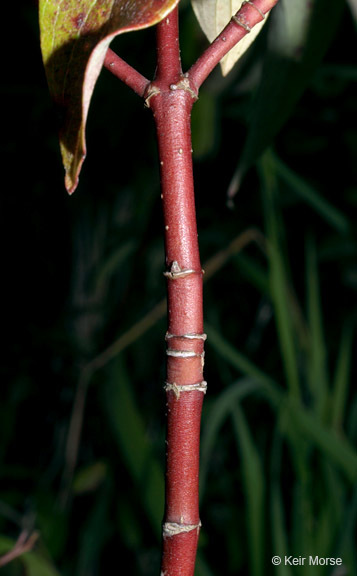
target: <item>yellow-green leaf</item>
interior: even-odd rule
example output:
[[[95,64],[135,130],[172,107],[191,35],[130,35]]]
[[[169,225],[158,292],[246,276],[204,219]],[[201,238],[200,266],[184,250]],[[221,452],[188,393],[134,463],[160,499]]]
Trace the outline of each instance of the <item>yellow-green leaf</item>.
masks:
[[[60,143],[63,162],[66,173],[65,182],[68,192],[72,193],[77,186],[79,173],[86,154],[85,135],[85,126],[89,105],[95,84],[103,64],[107,49],[112,39],[118,34],[147,27],[155,24],[164,18],[178,2],[178,0],[39,0],[39,12],[41,39],[41,49],[50,91],[59,111],[60,121]]]
[[[193,9],[200,25],[204,33],[211,43],[229,22],[231,18],[242,6],[244,2],[241,0],[191,0]],[[235,64],[247,50],[261,30],[266,20],[266,18],[254,27],[251,32],[242,39],[221,61],[221,69],[224,76],[228,74]]]

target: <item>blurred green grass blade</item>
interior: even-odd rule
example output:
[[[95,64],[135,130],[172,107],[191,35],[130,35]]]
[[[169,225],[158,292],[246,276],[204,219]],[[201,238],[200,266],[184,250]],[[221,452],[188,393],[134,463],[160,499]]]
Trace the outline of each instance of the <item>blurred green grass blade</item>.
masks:
[[[316,536],[314,550],[315,553],[322,557],[329,557],[332,552],[332,544],[335,538],[335,532],[337,521],[333,514],[331,503],[328,499],[322,507],[318,516],[317,524],[318,528],[316,531]]]
[[[209,465],[214,444],[218,436],[220,429],[224,422],[230,415],[232,404],[241,401],[247,396],[261,390],[263,385],[259,381],[247,378],[242,378],[230,386],[221,393],[212,406],[204,420],[203,425],[201,443],[200,487],[200,499],[204,495],[207,476]]]
[[[270,500],[271,510],[271,516],[272,552],[273,555],[277,555],[283,558],[290,555],[287,537],[287,532],[282,494],[280,485],[281,463],[281,448],[282,440],[279,434],[275,432],[272,445],[271,458],[271,496]],[[290,567],[283,562],[275,568],[279,576],[293,576]]]
[[[97,489],[104,481],[107,475],[107,465],[102,461],[97,461],[77,470],[74,476],[73,482],[72,489],[75,494],[81,494],[93,491]]]
[[[323,333],[323,323],[320,305],[320,295],[317,262],[316,245],[311,235],[306,242],[306,275],[307,293],[308,323],[310,335],[309,348],[309,383],[310,391],[315,400],[315,407],[318,417],[322,420],[326,415],[326,410],[328,402],[328,386],[326,366],[326,351]]]
[[[122,494],[118,494],[117,503],[117,527],[121,540],[125,547],[133,551],[137,551],[141,549],[143,545],[143,532],[145,528],[142,523],[141,516],[137,514],[137,509],[128,498],[126,493],[123,490]]]
[[[30,552],[21,557],[26,570],[26,576],[59,576],[59,574],[49,562],[43,558],[38,554]]]
[[[128,266],[128,261],[133,260],[133,254],[137,247],[137,241],[135,240],[131,239],[120,245],[106,258],[101,266],[99,266],[95,276],[96,290],[99,290],[104,288],[115,272],[119,269]]]
[[[195,576],[215,576],[211,570],[207,562],[204,557],[202,550],[198,549],[197,553],[195,569]]]
[[[347,426],[348,437],[350,438],[352,443],[357,443],[357,394],[355,394],[353,398],[349,407],[349,411],[348,415]]]
[[[278,214],[278,208],[276,199],[277,183],[273,155],[267,151],[263,156],[260,163],[260,169],[266,226],[266,235],[268,242],[268,251],[271,294],[275,312],[277,330],[282,357],[288,388],[291,395],[296,398],[300,397],[299,377],[294,332],[292,321],[292,311],[289,300],[288,289],[288,284],[285,272],[286,268],[282,254],[283,250],[280,241],[281,232]]]
[[[138,497],[142,502],[157,537],[161,538],[161,529],[164,507],[164,472],[153,456],[146,432],[144,423],[137,406],[124,364],[123,358],[121,356],[111,364],[106,386],[104,402],[115,440],[136,486]]]
[[[210,325],[205,322],[205,331],[208,337],[208,343],[214,348],[216,352],[232,365],[235,368],[244,375],[262,384],[265,390],[269,395],[271,401],[276,402],[280,399],[280,395],[278,394],[276,382],[262,371],[244,355],[236,350],[229,342]]]
[[[100,557],[104,547],[108,540],[108,536],[110,532],[110,514],[109,510],[110,504],[108,486],[104,486],[99,492],[86,520],[84,528],[80,536],[80,546],[76,574],[78,576],[85,576],[92,573],[99,567]]]
[[[347,217],[321,196],[315,189],[283,163],[278,156],[274,156],[275,167],[278,175],[298,196],[312,207],[316,212],[323,219],[339,232],[343,234],[348,232],[350,226]]]
[[[316,525],[318,528],[316,531],[316,553],[322,557],[338,557],[335,545],[337,541],[345,520],[343,515],[346,498],[346,483],[334,466],[324,458],[321,470],[321,477],[323,484],[321,490],[325,496],[320,502],[319,510],[316,514]]]
[[[303,408],[297,403],[290,400],[289,405],[290,417],[292,422],[303,435],[314,445],[326,455],[331,462],[337,464],[351,482],[357,482],[357,452],[354,446],[346,439],[339,436],[333,431],[322,425],[316,418],[313,412]]]
[[[334,465],[325,459],[322,461],[321,474],[323,485],[321,489],[325,495],[325,498],[321,499],[319,509],[319,516],[315,522],[318,527],[316,541],[316,553],[323,557],[331,557],[338,556],[336,549],[336,542],[338,542],[341,531],[345,522],[344,511],[346,500],[346,495],[349,491],[346,488],[346,482]]]
[[[352,356],[353,330],[352,322],[348,321],[344,326],[340,344],[340,346],[333,386],[332,403],[332,425],[336,430],[341,431],[343,426],[344,417],[350,382],[350,375]]]
[[[266,270],[251,258],[245,254],[239,254],[233,260],[234,264],[241,274],[251,285],[256,287],[262,294],[270,294],[270,289]]]
[[[37,552],[30,551],[20,556],[17,562],[21,562],[24,567],[24,573],[28,576],[59,576],[59,572],[53,567],[51,563]],[[15,547],[15,541],[9,538],[0,535],[0,555],[4,555]]]
[[[336,555],[340,555],[345,559],[347,555],[352,556],[352,554],[348,554],[352,548],[355,559],[355,566],[357,561],[356,537],[357,523],[357,485],[356,485],[349,500],[347,501],[344,512],[344,520],[342,524],[338,539],[338,543],[335,551]]]
[[[286,531],[284,515],[284,506],[280,487],[276,484],[274,484],[271,489],[271,512],[272,522],[271,527],[273,543],[273,548],[272,553],[283,558],[290,555],[286,538]],[[290,567],[283,562],[276,569],[278,576],[293,576]]]
[[[214,148],[217,144],[217,96],[208,90],[203,89],[200,93],[200,106],[193,107],[192,116],[192,145],[194,158],[199,159],[204,157],[212,153]]]
[[[272,141],[290,115],[300,97],[308,85],[315,69],[324,55],[338,27],[344,8],[344,2],[338,1],[327,2],[325,0],[280,0],[270,16],[267,47],[260,81],[253,100],[250,115],[251,119],[245,144],[239,163],[228,193],[232,197],[239,187],[245,173]]]
[[[241,456],[242,462],[247,524],[248,538],[250,550],[250,572],[251,576],[262,576],[265,572],[264,559],[264,549],[265,533],[264,529],[265,513],[265,503],[264,499],[265,489],[264,474],[258,450],[256,448],[246,421],[242,411],[237,403],[231,409],[234,433],[238,450]]]
[[[314,520],[312,510],[311,486],[305,483],[295,482],[293,493],[292,516],[293,523],[292,528],[292,543],[291,554],[297,557],[300,556],[308,558],[309,554],[314,553],[315,549],[315,543]],[[321,576],[321,566],[311,566],[305,562],[303,572],[304,576],[312,576],[316,575]]]
[[[318,449],[340,468],[351,481],[357,481],[357,452],[348,440],[338,436],[331,430],[317,421],[315,415],[306,408],[292,399],[285,398],[286,395],[274,380],[261,371],[242,355],[238,353],[231,344],[215,331],[212,327],[205,324],[205,330],[208,335],[208,341],[221,356],[235,368],[246,375],[251,381],[244,385],[249,389],[253,389],[253,381],[257,387],[255,391],[259,391],[264,394],[275,409],[288,410],[288,420],[290,427],[294,426],[299,434],[303,434],[307,441]],[[210,436],[214,438],[216,434],[216,427],[211,431],[206,441],[204,434],[202,441],[202,471],[207,473],[203,466],[207,466],[205,460],[211,447]],[[229,400],[223,400],[223,404]],[[224,408],[221,409],[224,415]],[[207,441],[207,447],[204,446]]]
[[[328,498],[331,504],[336,525],[342,520],[342,505],[344,505],[346,498],[346,484],[345,480],[341,475],[338,469],[332,464],[325,460],[323,469],[325,482],[326,482]]]

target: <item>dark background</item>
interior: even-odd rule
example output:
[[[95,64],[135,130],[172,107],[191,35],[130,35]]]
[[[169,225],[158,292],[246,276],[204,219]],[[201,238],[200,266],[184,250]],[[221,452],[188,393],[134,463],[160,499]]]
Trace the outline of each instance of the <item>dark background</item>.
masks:
[[[316,46],[327,44],[321,60],[294,75],[296,99],[284,86],[269,115],[271,102],[253,99],[262,85],[261,67],[266,54],[267,30],[238,69],[223,80],[218,71],[208,80],[193,115],[193,134],[199,239],[203,264],[247,230],[258,230],[266,243],[263,250],[253,242],[230,256],[205,286],[205,319],[214,332],[208,340],[205,372],[209,387],[203,417],[203,436],[214,435],[206,455],[201,511],[203,524],[197,574],[274,574],[270,556],[278,554],[341,556],[345,566],[339,574],[356,574],[357,405],[354,333],[357,280],[357,134],[356,43],[355,24],[347,6],[328,34],[323,28],[314,39]],[[164,316],[141,332],[137,325],[165,295],[163,239],[157,159],[152,117],[138,97],[103,70],[95,90],[87,127],[88,154],[76,193],[70,198],[65,191],[57,137],[56,116],[50,100],[40,54],[36,3],[21,3],[5,12],[1,85],[2,123],[1,146],[2,183],[1,206],[2,314],[0,434],[0,551],[5,554],[22,532],[39,534],[33,553],[0,569],[5,575],[63,575],[90,576],[121,569],[129,561],[130,574],[158,574],[164,452]],[[285,391],[295,369],[303,403],[316,427],[280,407],[274,408],[255,392],[235,411],[223,395],[239,383],[261,381],[241,365],[234,352],[241,353]],[[268,111],[253,148],[271,144],[271,154],[259,165],[255,156],[231,207],[226,192],[255,119],[264,105]],[[151,29],[118,38],[112,47],[150,78],[155,68],[155,33]],[[186,70],[205,45],[188,3],[181,4],[182,59]],[[86,378],[85,365],[134,326],[133,340]],[[278,172],[273,201],[267,197],[264,165],[274,172],[280,161],[301,179],[295,187],[291,171],[285,179]],[[323,414],[318,413],[314,387],[326,382]],[[81,433],[78,454],[76,448],[77,431],[70,424],[73,413]],[[281,260],[266,256],[267,245],[277,247]],[[218,332],[234,351],[232,357],[215,337]],[[286,343],[291,340],[297,361],[291,365]],[[313,568],[313,574],[338,574],[327,567]],[[219,405],[223,407],[221,426],[213,428]],[[279,296],[288,292],[286,307]],[[342,396],[342,409],[333,408]]]

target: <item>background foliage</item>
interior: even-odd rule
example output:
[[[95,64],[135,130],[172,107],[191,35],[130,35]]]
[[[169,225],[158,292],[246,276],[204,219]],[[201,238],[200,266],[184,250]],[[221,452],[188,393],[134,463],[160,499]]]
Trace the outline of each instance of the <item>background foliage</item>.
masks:
[[[293,575],[293,568],[271,566],[271,556],[278,554],[341,556],[345,563],[340,575],[356,573],[357,455],[357,401],[354,366],[357,274],[356,95],[355,24],[346,4],[333,15],[334,3],[325,3],[325,20],[311,24],[307,64],[296,51],[279,60],[270,49],[274,20],[242,62],[223,80],[218,70],[203,87],[192,117],[198,221],[202,260],[206,267],[205,302],[208,395],[205,400],[202,430],[201,516],[203,524],[197,575]],[[163,510],[164,424],[164,313],[163,248],[157,160],[152,119],[138,98],[103,70],[95,91],[88,122],[88,157],[77,193],[69,199],[64,191],[55,120],[39,52],[36,2],[8,6],[8,22],[16,22],[17,39],[4,61],[1,88],[3,127],[1,143],[3,172],[2,215],[2,380],[0,414],[0,555],[12,548],[20,533],[40,534],[33,551],[0,569],[5,576],[97,575],[129,563],[131,575],[151,576],[158,573],[160,526]],[[154,33],[151,29],[119,37],[113,47],[148,76],[153,75],[155,63]],[[189,5],[181,3],[182,59],[186,69],[206,44]],[[305,575],[338,574],[329,568],[305,567]]]

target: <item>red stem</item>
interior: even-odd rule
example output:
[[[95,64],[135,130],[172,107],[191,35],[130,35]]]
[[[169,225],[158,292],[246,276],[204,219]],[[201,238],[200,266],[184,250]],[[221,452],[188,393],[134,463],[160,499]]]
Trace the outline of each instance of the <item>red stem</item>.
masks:
[[[263,20],[263,16],[273,8],[277,4],[278,0],[254,0],[250,2],[243,2],[242,6],[224,29],[197,60],[190,69],[187,74],[190,80],[197,90],[220,61],[241,39],[249,33],[250,29]]]
[[[158,24],[156,29],[157,60],[156,80],[161,81],[167,80],[169,82],[174,82],[182,73],[179,42],[178,23],[178,7],[176,7],[165,19]]]
[[[148,79],[143,76],[136,70],[109,48],[105,56],[104,67],[106,68],[122,81],[136,93],[143,98],[147,88],[150,83]]]
[[[202,273],[198,246],[193,179],[190,121],[191,108],[196,97],[186,78],[182,75],[178,41],[177,9],[158,25],[157,37],[158,49],[158,65],[156,77],[149,90],[147,102],[153,112],[157,129],[165,234],[168,305],[167,362],[166,390],[167,398],[167,448],[166,471],[166,499],[163,538],[163,551],[161,573],[167,576],[193,576],[200,521],[198,506],[199,445],[201,412],[205,384],[203,380],[203,345]]]

